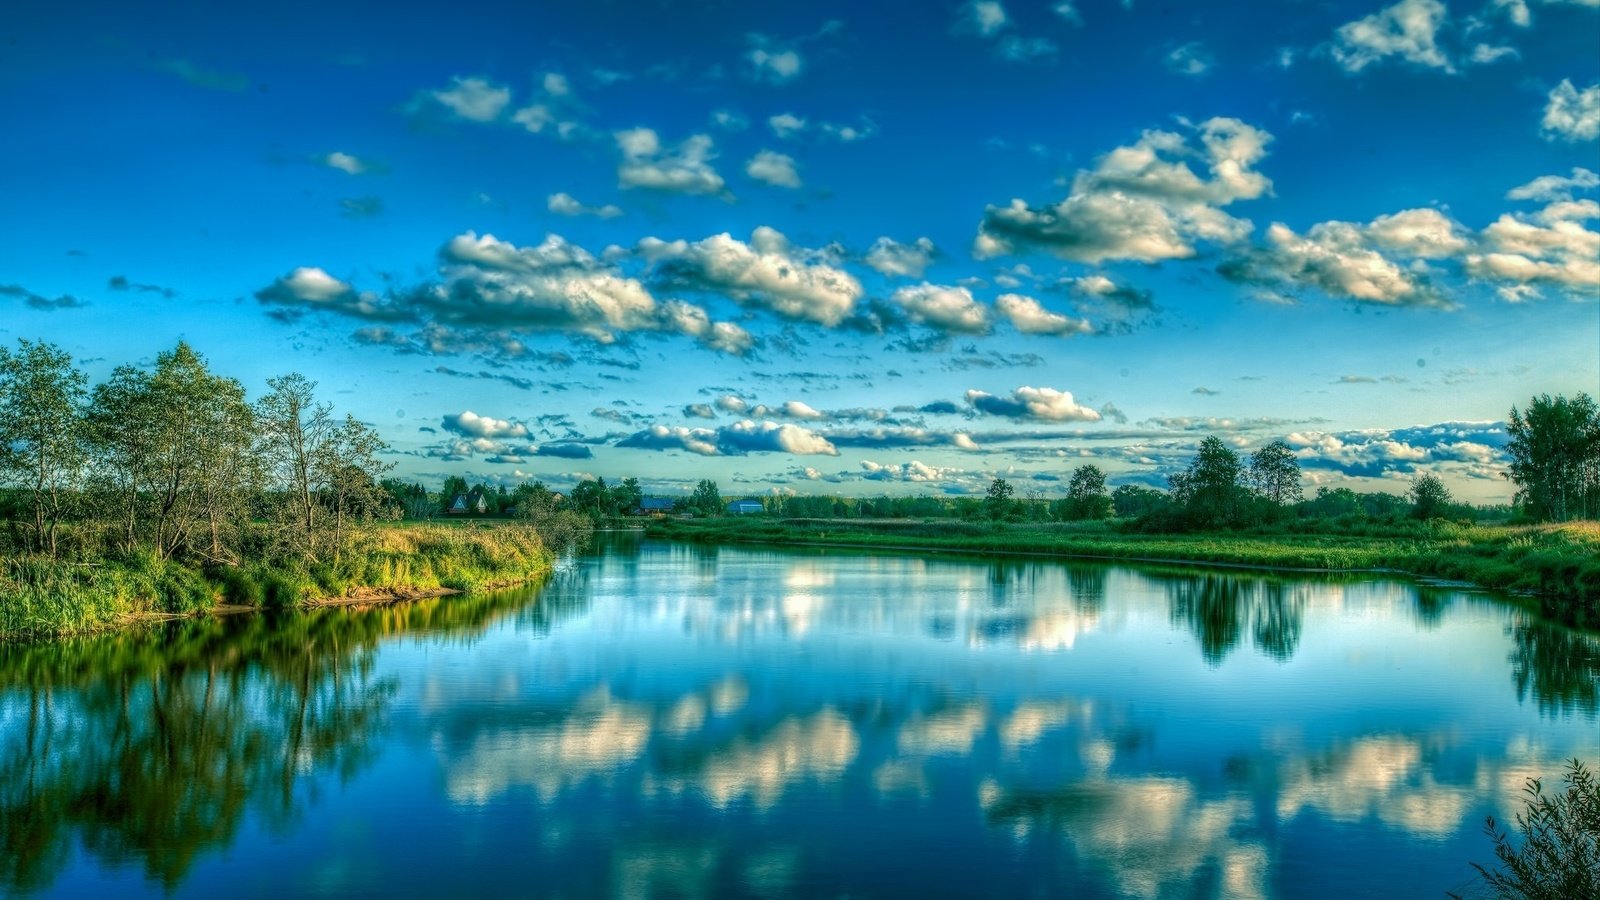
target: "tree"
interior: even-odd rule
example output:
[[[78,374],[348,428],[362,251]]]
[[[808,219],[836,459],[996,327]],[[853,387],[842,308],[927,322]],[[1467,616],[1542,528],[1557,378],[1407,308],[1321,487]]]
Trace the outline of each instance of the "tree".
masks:
[[[346,419],[324,444],[317,460],[317,479],[324,485],[334,521],[334,553],[337,562],[343,543],[346,518],[364,522],[384,513],[387,494],[378,479],[394,465],[379,460],[378,456],[389,448],[373,429],[347,414]]]
[[[1540,779],[1527,779],[1523,811],[1515,814],[1515,825],[1523,839],[1515,846],[1491,816],[1487,819],[1485,831],[1494,844],[1499,865],[1492,868],[1472,864],[1497,897],[1525,900],[1559,900],[1600,897],[1600,783],[1581,761],[1575,758],[1568,765],[1565,790],[1553,796],[1545,795]]]
[[[460,476],[447,476],[443,484],[439,497],[439,504],[441,511],[448,512],[452,503],[457,496],[468,494],[469,487],[465,479]]]
[[[637,478],[629,477],[624,479],[613,491],[613,504],[617,513],[622,514],[630,514],[641,506],[643,497],[642,489]]]
[[[701,516],[710,517],[720,515],[723,511],[723,503],[717,484],[709,479],[701,479],[686,504],[688,509]]]
[[[1251,455],[1249,478],[1251,485],[1259,495],[1280,508],[1300,501],[1302,494],[1300,465],[1293,451],[1286,442],[1276,439]]]
[[[1121,518],[1128,518],[1142,516],[1161,508],[1168,500],[1167,495],[1159,490],[1137,485],[1128,484],[1117,487],[1111,494],[1111,501],[1115,515]]]
[[[1110,497],[1107,492],[1105,474],[1095,465],[1084,465],[1074,471],[1069,481],[1067,511],[1071,519],[1103,519],[1110,515],[1112,507]]]
[[[70,355],[54,345],[22,339],[14,355],[0,348],[0,480],[23,485],[29,497],[33,516],[32,531],[35,548],[56,555],[59,526],[85,459],[82,443],[82,406],[87,378],[73,366]]]
[[[318,463],[335,428],[329,404],[315,402],[315,383],[297,373],[267,380],[271,390],[257,405],[261,457],[288,499],[304,551],[314,556],[313,538],[316,521],[316,502]]]
[[[570,503],[576,511],[593,516],[607,516],[611,501],[610,492],[603,478],[592,480],[585,480],[578,483],[570,493]]]
[[[1192,526],[1205,528],[1236,524],[1241,520],[1244,506],[1244,492],[1241,485],[1244,470],[1237,454],[1215,436],[1209,436],[1201,442],[1197,454],[1186,471],[1170,477],[1173,500],[1178,503]]]
[[[1531,399],[1525,413],[1512,406],[1506,428],[1512,439],[1506,448],[1512,460],[1506,476],[1518,486],[1517,498],[1534,518],[1555,521],[1600,516],[1600,407],[1584,392],[1574,397],[1542,395]]]
[[[997,520],[1005,518],[1011,511],[1014,503],[1014,489],[1004,478],[995,477],[987,489],[984,504],[985,512],[989,518]]]
[[[1419,519],[1426,519],[1442,516],[1447,510],[1452,501],[1449,490],[1439,478],[1431,474],[1422,474],[1412,480],[1408,498],[1412,505],[1412,516]]]

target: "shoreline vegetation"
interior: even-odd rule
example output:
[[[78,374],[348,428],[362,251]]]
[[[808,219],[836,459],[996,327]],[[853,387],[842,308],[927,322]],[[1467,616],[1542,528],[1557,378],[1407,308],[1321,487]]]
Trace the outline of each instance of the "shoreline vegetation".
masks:
[[[1464,525],[1447,521],[1419,522],[1338,531],[1279,528],[1207,533],[1140,533],[1121,523],[1105,520],[1065,523],[968,522],[943,520],[752,519],[662,519],[649,522],[644,530],[649,537],[703,543],[804,546],[858,549],[1231,566],[1264,569],[1360,573],[1392,573],[1465,584],[1523,596],[1548,618],[1588,629],[1600,628],[1600,525],[1591,522],[1554,525]]]
[[[502,588],[535,580],[551,572],[556,557],[534,526],[512,522],[372,525],[355,533],[336,563],[282,560],[222,566],[161,559],[148,553],[77,560],[34,555],[4,559],[0,569],[0,641],[54,638],[205,615],[398,602]]]

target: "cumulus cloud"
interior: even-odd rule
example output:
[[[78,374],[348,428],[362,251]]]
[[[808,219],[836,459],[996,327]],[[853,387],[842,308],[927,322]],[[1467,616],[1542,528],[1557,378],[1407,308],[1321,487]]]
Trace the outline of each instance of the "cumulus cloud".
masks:
[[[1268,228],[1266,245],[1222,263],[1218,271],[1232,281],[1278,290],[1308,287],[1333,297],[1391,306],[1453,306],[1421,273],[1395,262],[1372,247],[1377,238],[1357,224],[1328,221],[1314,226],[1303,236],[1279,222]],[[1398,224],[1386,232],[1386,241],[1420,243],[1429,251],[1438,247],[1413,234]]]
[[[940,483],[961,478],[965,473],[965,469],[927,465],[917,460],[896,464],[883,464],[870,460],[862,460],[860,464],[863,478],[869,480],[903,482],[924,484],[933,483]]]
[[[613,219],[623,215],[623,209],[613,204],[606,204],[596,207],[585,205],[571,195],[564,192],[558,192],[547,197],[547,209],[554,214],[571,217],[592,216],[603,219]]]
[[[745,169],[746,174],[753,179],[773,186],[796,189],[802,186],[794,159],[788,155],[769,150],[761,150],[747,162]]]
[[[768,120],[768,125],[776,136],[781,139],[788,139],[803,132],[807,127],[807,120],[790,113],[786,112],[771,116]]]
[[[1573,167],[1570,176],[1551,175],[1538,177],[1527,183],[1514,188],[1505,195],[1508,200],[1530,200],[1548,202],[1573,199],[1575,193],[1600,187],[1600,174],[1580,167]]]
[[[1503,422],[1448,422],[1399,429],[1338,432],[1293,432],[1286,439],[1304,468],[1336,471],[1351,477],[1404,477],[1421,470],[1442,468],[1470,478],[1498,478],[1508,460],[1504,448],[1510,439]]]
[[[920,278],[937,253],[934,243],[928,237],[920,237],[908,244],[902,244],[884,235],[877,239],[867,252],[864,260],[869,267],[887,276],[897,277]]]
[[[1189,76],[1200,76],[1209,72],[1216,64],[1214,55],[1199,41],[1185,43],[1175,48],[1167,54],[1164,60],[1166,67],[1174,73]]]
[[[505,86],[495,84],[482,77],[452,77],[451,87],[430,92],[432,99],[458,117],[477,122],[490,122],[498,118],[511,101],[511,90]]]
[[[338,151],[334,151],[326,155],[323,159],[324,165],[354,175],[364,174],[370,170],[370,164],[363,160],[353,155]]]
[[[442,427],[446,430],[462,436],[496,439],[511,438],[526,438],[530,433],[525,423],[479,415],[469,410],[456,414],[448,414],[442,417]]]
[[[644,188],[673,193],[692,194],[716,194],[723,191],[725,183],[709,162],[714,158],[714,143],[708,135],[699,134],[689,137],[672,150],[664,149],[656,132],[648,127],[616,132],[615,138],[622,156],[618,171],[619,186],[625,188]]]
[[[796,455],[838,455],[838,451],[828,439],[809,429],[789,423],[757,422],[749,419],[714,429],[676,426],[653,425],[618,441],[616,446],[642,449],[665,450],[679,449],[704,456],[739,455],[755,452],[781,452]]]
[[[1360,72],[1368,66],[1391,57],[1396,57],[1419,66],[1453,72],[1454,68],[1439,42],[1439,32],[1449,19],[1448,9],[1438,0],[1402,0],[1393,5],[1358,20],[1342,25],[1337,29],[1331,51],[1334,59],[1349,73]]]
[[[555,234],[535,246],[518,246],[490,235],[467,232],[451,239],[439,251],[440,280],[381,296],[360,290],[316,267],[299,267],[255,294],[262,303],[285,309],[320,310],[371,321],[412,322],[425,326],[417,341],[389,333],[372,335],[373,341],[438,352],[492,352],[516,355],[526,351],[507,333],[519,331],[560,331],[582,334],[602,343],[611,343],[620,332],[661,331],[690,335],[716,349],[737,353],[749,348],[749,336],[732,323],[712,323],[703,311],[679,300],[659,305],[644,284]]]
[[[969,290],[962,286],[948,286],[923,283],[919,285],[902,287],[894,292],[891,298],[911,320],[929,326],[942,333],[985,334],[990,331],[990,317],[987,308],[975,299]]]
[[[1534,214],[1505,213],[1483,230],[1479,251],[1465,256],[1466,270],[1474,276],[1507,283],[1502,290],[1502,297],[1512,300],[1523,299],[1522,289],[1542,284],[1593,294],[1600,286],[1600,233],[1585,226],[1583,221],[1600,217],[1600,205],[1591,200],[1558,200]]]
[[[779,46],[766,36],[756,33],[748,36],[750,46],[744,55],[753,77],[759,80],[782,84],[792,81],[800,75],[804,68],[804,60],[798,51],[792,48]]]
[[[1046,310],[1038,300],[1019,294],[1010,293],[999,295],[995,304],[996,310],[1020,332],[1030,334],[1065,336],[1092,332],[1092,327],[1086,320],[1073,318]]]
[[[1035,207],[1020,199],[987,208],[974,245],[974,255],[984,258],[1037,248],[1068,260],[1091,263],[1113,260],[1157,261],[1193,257],[1197,240],[1233,244],[1248,235],[1252,224],[1224,213],[1221,208],[1236,201],[1255,199],[1271,191],[1271,181],[1253,168],[1265,155],[1271,135],[1235,119],[1213,118],[1194,127],[1189,134],[1155,130],[1145,132],[1135,144],[1117,148],[1099,159],[1094,169],[1079,171],[1067,198],[1053,206]],[[1189,159],[1203,160],[1208,178],[1193,171]]]
[[[641,256],[655,263],[657,278],[672,287],[712,291],[723,294],[744,305],[765,308],[785,318],[833,326],[850,314],[863,289],[853,276],[812,252],[792,246],[783,234],[767,226],[756,227],[748,244],[723,233],[694,242],[664,241],[648,236],[637,245]]]
[[[957,9],[952,27],[954,33],[973,35],[990,42],[999,57],[1012,62],[1028,62],[1052,58],[1058,49],[1055,43],[1046,38],[1022,36],[1014,32],[1014,24],[1001,3],[996,0],[972,0]]]
[[[1600,81],[1580,90],[1574,86],[1570,79],[1564,79],[1548,96],[1541,124],[1542,132],[1550,140],[1583,141],[1593,140],[1600,136]]]
[[[1010,397],[1000,397],[977,389],[966,391],[965,401],[980,413],[1014,419],[1058,422],[1067,421],[1099,421],[1102,415],[1094,409],[1076,403],[1071,393],[1046,387],[1023,386],[1014,389]]]

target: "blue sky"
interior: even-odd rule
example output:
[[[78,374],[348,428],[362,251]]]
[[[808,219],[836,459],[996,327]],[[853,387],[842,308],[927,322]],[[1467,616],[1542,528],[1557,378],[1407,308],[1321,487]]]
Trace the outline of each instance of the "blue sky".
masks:
[[[1596,391],[1600,376],[1600,1],[1183,3],[1009,1],[935,4],[542,3],[507,8],[467,3],[398,13],[386,5],[58,5],[13,11],[0,26],[1,339],[42,338],[65,346],[95,378],[186,340],[258,396],[269,376],[300,370],[394,445],[398,473],[436,483],[447,473],[505,482],[633,475],[664,494],[711,476],[729,493],[968,493],[1000,474],[1029,490],[1058,495],[1071,468],[1093,461],[1117,483],[1160,483],[1212,432],[1245,451],[1284,437],[1299,451],[1308,482],[1400,491],[1417,471],[1436,471],[1467,499],[1504,502],[1503,418],[1534,393]]]

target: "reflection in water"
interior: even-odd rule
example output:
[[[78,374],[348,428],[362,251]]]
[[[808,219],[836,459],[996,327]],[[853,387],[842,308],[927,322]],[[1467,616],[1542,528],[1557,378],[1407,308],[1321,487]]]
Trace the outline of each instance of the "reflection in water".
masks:
[[[410,632],[440,639],[482,630],[494,617],[525,602],[515,594],[424,601],[362,610],[339,609],[282,617],[255,615],[177,622],[157,629],[66,642],[0,646],[0,863],[0,888],[32,890],[49,884],[68,859],[75,838],[91,856],[110,866],[141,864],[147,877],[171,890],[203,851],[231,843],[249,812],[277,832],[292,829],[305,792],[296,792],[301,776],[326,771],[348,780],[371,758],[396,684],[372,674],[378,643],[384,636]]]
[[[1522,701],[1530,692],[1535,698],[1541,712],[1547,715],[1565,715],[1576,711],[1594,719],[1600,707],[1600,635],[1583,633],[1558,625],[1522,618],[1512,627],[1513,649],[1510,658],[1518,699]]]
[[[1240,641],[1244,631],[1248,626],[1255,648],[1275,659],[1287,662],[1299,644],[1305,606],[1304,587],[1268,577],[1208,574],[1166,578],[1173,622],[1187,625],[1199,641],[1204,658],[1211,666],[1219,665]]]
[[[622,535],[554,577],[537,597],[459,598],[360,612],[186,623],[165,633],[0,651],[0,890],[48,888],[102,862],[121,888],[145,876],[157,889],[206,896],[229,886],[203,859],[258,860],[262,893],[540,893],[551,896],[998,896],[1249,897],[1441,893],[1466,866],[1484,814],[1510,809],[1525,778],[1557,771],[1562,757],[1600,751],[1594,730],[1598,638],[1543,626],[1478,597],[1453,592],[1424,604],[1407,585],[1191,570],[667,546]],[[296,847],[248,839],[257,820],[276,838],[312,834]],[[340,791],[340,802],[308,803],[317,791]],[[1363,854],[1361,872],[1346,869],[1351,847]]]

